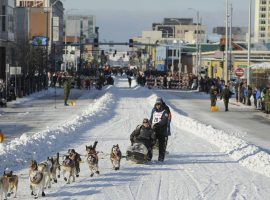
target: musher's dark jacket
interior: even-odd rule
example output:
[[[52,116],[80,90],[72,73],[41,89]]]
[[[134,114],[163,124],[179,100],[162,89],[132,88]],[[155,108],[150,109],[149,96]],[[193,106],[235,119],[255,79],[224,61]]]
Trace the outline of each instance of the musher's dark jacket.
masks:
[[[144,127],[143,125],[139,125],[132,133],[130,136],[130,139],[131,143],[142,143],[148,148],[152,147],[155,144],[156,140],[156,136],[154,131],[150,126],[148,127]]]

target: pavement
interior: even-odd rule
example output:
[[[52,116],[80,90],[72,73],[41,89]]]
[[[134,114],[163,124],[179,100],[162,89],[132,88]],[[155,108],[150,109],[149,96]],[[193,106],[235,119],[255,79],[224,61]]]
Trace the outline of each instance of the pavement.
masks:
[[[218,100],[217,104],[220,109],[217,113],[210,113],[210,100],[209,95],[203,93],[187,91],[167,90],[153,90],[158,94],[164,98],[165,102],[168,102],[172,107],[174,109],[184,115],[190,117],[199,121],[205,124],[208,124],[212,126],[217,129],[223,130],[230,134],[240,137],[249,142],[258,146],[268,152],[270,152],[270,121],[269,116],[261,112],[262,111],[255,110],[253,106],[246,106],[239,103],[236,103],[234,99],[231,99],[231,103],[229,105],[229,112],[225,112],[224,104],[222,100]]]

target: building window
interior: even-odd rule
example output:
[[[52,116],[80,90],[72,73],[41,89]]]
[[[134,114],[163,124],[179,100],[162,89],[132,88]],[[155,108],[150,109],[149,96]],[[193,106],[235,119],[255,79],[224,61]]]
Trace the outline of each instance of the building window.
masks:
[[[267,4],[266,3],[266,0],[262,0],[261,3],[263,5]]]
[[[5,32],[6,30],[6,6],[2,6],[2,16],[3,14],[2,19],[2,31]]]
[[[261,10],[262,11],[266,11],[266,7],[261,7],[260,11]]]
[[[265,18],[266,16],[266,14],[261,14],[261,18]]]
[[[265,34],[263,33],[259,34],[262,36],[260,37],[265,37]]]
[[[265,27],[261,27],[260,29],[261,31],[265,31]]]

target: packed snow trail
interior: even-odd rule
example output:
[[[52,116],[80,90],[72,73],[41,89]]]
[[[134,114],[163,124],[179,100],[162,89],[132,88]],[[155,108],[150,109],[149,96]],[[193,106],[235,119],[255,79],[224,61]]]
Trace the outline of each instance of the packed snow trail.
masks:
[[[54,152],[60,151],[61,154],[66,153],[69,148],[73,148],[81,154],[85,154],[85,146],[92,144],[96,140],[98,140],[97,150],[105,153],[100,155],[100,161],[99,165],[101,174],[91,178],[87,164],[85,162],[81,164],[81,170],[80,177],[75,179],[77,180],[69,185],[65,183],[62,176],[58,184],[53,184],[52,188],[46,190],[47,197],[41,199],[65,200],[70,199],[78,200],[82,199],[89,200],[113,200],[117,199],[130,200],[141,200],[208,199],[270,199],[270,178],[251,171],[241,166],[238,162],[233,160],[226,153],[220,153],[218,147],[184,129],[178,127],[178,123],[173,118],[171,130],[173,135],[169,138],[168,151],[170,152],[165,159],[165,163],[153,163],[142,165],[134,164],[122,159],[120,171],[113,171],[108,154],[114,144],[119,144],[120,148],[124,154],[127,147],[130,143],[129,136],[136,126],[141,123],[144,117],[149,117],[153,105],[154,97],[150,90],[136,86],[128,89],[128,83],[126,79],[119,79],[116,83],[115,87],[110,88],[102,102],[107,101],[106,105],[101,104],[102,109],[96,111],[94,115],[90,115],[83,118],[85,122],[73,127],[67,137],[59,136],[61,140],[49,154],[37,152],[39,160],[44,160]],[[27,200],[31,199],[27,174],[28,169],[23,169],[18,173],[22,174],[19,185],[18,199]],[[156,155],[153,160],[157,160]]]

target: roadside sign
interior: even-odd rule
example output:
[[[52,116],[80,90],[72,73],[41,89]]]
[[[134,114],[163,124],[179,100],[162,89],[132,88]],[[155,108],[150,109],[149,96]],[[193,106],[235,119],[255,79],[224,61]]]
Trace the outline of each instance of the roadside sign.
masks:
[[[10,67],[10,75],[20,75],[21,73],[21,67]]]
[[[237,68],[235,71],[235,75],[239,77],[242,77],[243,76],[245,72],[244,69],[240,68]]]

